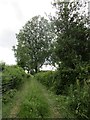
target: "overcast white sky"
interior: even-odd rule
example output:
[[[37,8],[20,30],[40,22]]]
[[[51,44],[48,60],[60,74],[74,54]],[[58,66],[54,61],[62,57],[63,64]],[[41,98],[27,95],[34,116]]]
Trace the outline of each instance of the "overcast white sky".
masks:
[[[12,50],[12,46],[15,45],[17,40],[16,39],[15,34],[19,32],[19,31],[22,27],[23,26],[24,26],[26,22],[32,18],[33,16],[38,15],[43,15],[41,16],[45,15],[45,11],[48,15],[52,10],[52,8],[51,1],[53,0],[0,0],[0,61],[2,61],[6,63],[7,64],[15,64],[15,59],[14,54]]]

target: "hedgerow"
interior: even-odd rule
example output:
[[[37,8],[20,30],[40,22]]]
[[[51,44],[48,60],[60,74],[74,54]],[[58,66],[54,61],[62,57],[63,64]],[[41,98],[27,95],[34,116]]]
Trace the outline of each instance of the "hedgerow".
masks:
[[[66,67],[62,68],[58,68],[60,69],[57,71],[50,71],[37,73],[35,76],[37,80],[38,80],[43,84],[46,86],[47,86],[47,88],[51,89],[53,88],[57,95],[58,94],[67,94],[67,90],[70,86],[72,84],[74,85],[76,82],[78,78],[79,81],[81,86],[85,85],[84,84],[84,81],[87,81],[90,77],[90,66],[88,65],[86,66],[82,65],[84,66],[79,66],[75,68],[77,69],[64,68]]]
[[[58,94],[61,95],[61,94],[65,96],[66,96],[65,104],[65,108],[71,113],[75,115],[74,116],[78,119],[85,119],[89,120],[90,118],[90,68],[89,64],[87,65],[77,66],[76,69],[71,69],[65,68],[57,70],[59,71],[54,71],[42,72],[35,75],[36,79],[40,81],[42,84],[46,85],[47,88],[51,90],[55,90],[54,91],[58,96]]]
[[[58,72],[54,71],[48,71],[46,72],[40,72],[35,75],[35,78],[39,81],[49,89],[55,90],[56,83],[58,78]]]
[[[11,66],[5,66],[3,71],[2,74],[2,88],[3,92],[8,90],[11,89],[18,88],[19,85],[20,87],[20,83],[21,85],[24,81],[25,76],[26,78],[26,74],[23,69],[17,66],[18,65],[15,65]]]
[[[10,102],[14,96],[17,91],[24,82],[28,76],[29,77],[31,76],[27,74],[26,74],[22,68],[17,66],[17,65],[8,66],[10,65],[3,65],[2,74],[2,101],[5,105],[7,102]]]

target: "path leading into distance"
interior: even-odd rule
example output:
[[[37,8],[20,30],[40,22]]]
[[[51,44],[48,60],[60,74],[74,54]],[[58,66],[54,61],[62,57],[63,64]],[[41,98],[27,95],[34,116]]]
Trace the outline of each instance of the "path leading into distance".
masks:
[[[8,116],[10,118],[20,118],[18,117],[23,118],[61,118],[61,116],[59,112],[59,108],[54,94],[53,94],[49,91],[47,90],[45,86],[44,86],[32,77],[33,78],[28,79],[22,87],[22,90],[21,88],[17,94],[16,92],[15,102],[13,103],[13,107],[12,107]]]

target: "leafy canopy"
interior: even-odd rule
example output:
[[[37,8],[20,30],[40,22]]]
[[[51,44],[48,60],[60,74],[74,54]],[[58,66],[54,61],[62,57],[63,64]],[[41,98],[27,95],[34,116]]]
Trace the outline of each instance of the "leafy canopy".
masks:
[[[50,51],[51,42],[52,38],[51,31],[51,26],[49,22],[44,17],[38,16],[36,16],[31,19],[31,20],[26,23],[24,27],[20,30],[19,34],[16,35],[18,42],[18,43],[17,47],[14,47],[15,57],[16,55],[18,65],[25,69],[29,71],[31,70],[37,72],[39,69],[44,63],[47,59],[49,55]]]
[[[87,4],[84,4],[84,5],[79,2],[62,2],[59,0],[55,1],[54,1],[53,5],[56,9],[56,17],[55,15],[53,20],[52,20],[54,24],[54,29],[57,37],[56,38],[56,46],[55,53],[58,58],[58,62],[56,59],[57,64],[62,63],[66,66],[74,69],[76,65],[80,62],[88,62],[90,59],[90,35],[89,20],[87,14],[85,18],[85,13],[86,12],[82,11],[82,4],[83,6]]]

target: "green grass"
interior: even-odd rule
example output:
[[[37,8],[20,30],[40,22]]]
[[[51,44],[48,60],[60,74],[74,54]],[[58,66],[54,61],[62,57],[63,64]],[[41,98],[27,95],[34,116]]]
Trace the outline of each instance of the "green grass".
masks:
[[[20,107],[20,110],[18,114],[18,117],[25,118],[40,118],[49,117],[50,115],[49,104],[48,106],[47,100],[43,94],[42,89],[40,85],[36,80],[32,79],[30,85],[25,99],[22,103]]]
[[[67,100],[66,96],[60,96],[56,95],[52,92],[46,89],[47,88],[36,80],[35,79],[33,76],[32,78],[30,78],[26,79],[24,84],[22,86],[16,93],[14,97],[7,103],[3,104],[3,118],[72,118],[73,116],[68,112],[67,105]]]
[[[20,110],[17,116],[21,118],[74,118],[73,114],[68,111],[67,106],[68,102],[67,104],[67,98],[66,96],[56,95],[52,92],[46,89],[46,87],[37,81],[38,80],[32,79],[29,87],[31,89],[28,89],[28,92],[25,99],[22,103],[20,107]]]
[[[5,118],[12,117],[14,116],[10,114],[13,114],[11,112],[13,111],[11,110],[15,108],[12,108],[17,105],[17,102],[20,106],[21,102],[21,100],[22,102],[24,98],[25,100],[25,95],[27,94],[28,88],[29,83],[30,85],[30,80],[25,79],[25,83],[23,83],[23,84],[20,88],[16,93],[14,97],[11,99],[9,99],[11,100],[6,103],[3,103],[2,106],[2,117]],[[18,105],[18,107],[19,107],[19,106]],[[15,112],[16,112],[16,111],[15,110]]]
[[[41,86],[41,84],[40,84],[32,78],[32,80],[30,79],[26,80],[26,81],[23,85],[21,89],[19,89],[13,98],[8,102],[4,104],[3,104],[2,108],[3,107],[2,111],[3,113],[3,118],[20,118],[18,117],[23,118],[34,118],[39,117],[37,118],[49,117],[50,115],[50,110],[49,106],[47,102],[47,100],[43,94]]]

